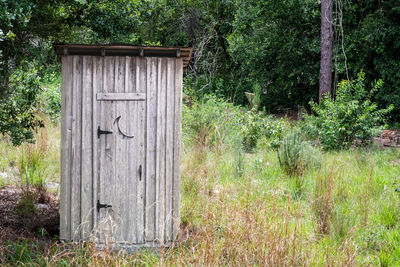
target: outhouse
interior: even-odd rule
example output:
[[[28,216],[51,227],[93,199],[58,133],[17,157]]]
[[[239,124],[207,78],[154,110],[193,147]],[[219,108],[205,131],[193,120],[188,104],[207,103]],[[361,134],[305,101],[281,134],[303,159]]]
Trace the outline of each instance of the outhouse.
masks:
[[[192,48],[164,47],[142,47],[127,45],[79,45],[55,44],[54,48],[62,63],[61,163],[60,208],[60,238],[73,241],[92,240],[99,244],[110,243],[120,246],[149,247],[164,245],[174,240],[179,230],[180,218],[180,169],[182,104],[182,83],[183,69],[188,65],[192,52]]]

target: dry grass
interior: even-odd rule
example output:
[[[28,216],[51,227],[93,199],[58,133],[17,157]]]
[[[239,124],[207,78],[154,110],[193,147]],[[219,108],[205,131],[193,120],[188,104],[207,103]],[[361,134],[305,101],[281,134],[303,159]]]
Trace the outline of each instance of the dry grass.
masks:
[[[395,151],[346,151],[324,154],[322,168],[306,172],[302,178],[302,198],[297,198],[292,193],[293,178],[282,172],[275,152],[266,150],[251,154],[245,154],[239,159],[236,149],[226,147],[222,144],[209,147],[204,134],[197,142],[184,148],[182,159],[182,230],[178,240],[170,249],[162,248],[155,252],[144,250],[134,254],[128,254],[108,248],[97,250],[94,243],[76,244],[61,243],[48,236],[27,241],[20,239],[9,242],[10,232],[0,227],[0,265],[69,266],[268,266],[365,266],[380,265],[395,266],[400,260],[400,223],[400,202],[396,187],[400,182],[398,166],[389,163],[399,159],[400,154]],[[59,166],[51,166],[57,162],[57,130],[49,129],[47,147],[39,142],[30,149],[42,154],[42,162],[38,164],[41,175],[46,181]],[[241,175],[236,174],[240,164]]]

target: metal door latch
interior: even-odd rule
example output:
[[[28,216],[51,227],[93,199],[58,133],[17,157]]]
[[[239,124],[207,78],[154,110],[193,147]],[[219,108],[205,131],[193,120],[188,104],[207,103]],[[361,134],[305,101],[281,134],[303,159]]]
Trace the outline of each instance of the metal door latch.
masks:
[[[100,135],[103,134],[112,134],[113,132],[112,131],[102,130],[101,131],[100,126],[98,126],[97,131],[97,135],[99,139],[100,137]]]
[[[113,206],[111,205],[105,204],[101,204],[99,200],[97,202],[97,211],[99,212],[101,208],[109,208]]]

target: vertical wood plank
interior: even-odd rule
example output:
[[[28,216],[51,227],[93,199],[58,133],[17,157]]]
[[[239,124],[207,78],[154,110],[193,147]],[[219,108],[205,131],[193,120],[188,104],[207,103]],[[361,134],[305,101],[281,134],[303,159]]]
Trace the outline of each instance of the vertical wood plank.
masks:
[[[115,159],[115,145],[113,135],[100,135],[101,148],[100,179],[100,202],[103,203],[112,205],[114,193],[115,193],[115,177],[113,166]],[[115,66],[115,57],[104,57],[103,71],[104,70],[104,82],[103,92],[114,92]],[[106,243],[112,241],[113,227],[114,224],[111,219],[111,216],[108,209],[100,209],[101,222],[100,233],[100,240]],[[112,130],[112,119],[114,116],[113,101],[101,101],[101,129],[106,130]]]
[[[127,119],[126,104],[124,101],[113,101],[115,112],[115,116],[111,117],[112,123],[113,123],[112,128],[113,134],[109,136],[115,139],[115,155],[113,167],[115,171],[114,190],[113,211],[118,215],[114,217],[115,229],[115,235],[116,241],[125,241],[124,236],[126,231],[134,226],[129,226],[126,220],[127,208],[126,197],[127,195],[125,190],[126,186],[126,168],[128,165],[126,161],[126,157],[127,153],[126,146],[127,141],[121,137],[118,131],[118,122],[121,127],[125,124]],[[125,76],[126,58],[117,56],[115,64],[115,83],[114,92],[119,93],[123,93],[125,90]],[[116,119],[121,115],[119,123]]]
[[[162,243],[164,242],[165,222],[165,202],[166,188],[165,179],[166,155],[165,151],[166,145],[165,141],[166,133],[166,68],[167,58],[159,58],[158,61],[158,70],[157,115],[157,139],[156,162],[157,166],[156,175],[157,184],[156,193],[156,222],[157,240]]]
[[[86,241],[89,237],[93,222],[92,219],[92,195],[93,191],[92,182],[92,163],[93,159],[92,154],[92,127],[91,123],[92,119],[92,101],[93,97],[92,92],[93,83],[92,76],[92,67],[93,57],[89,56],[83,56],[82,83],[82,139],[81,144],[82,148],[81,155],[81,165],[82,163],[81,179],[81,238]]]
[[[72,125],[71,162],[71,178],[72,176],[71,185],[71,228],[72,234],[71,239],[74,241],[78,241],[80,237],[81,209],[80,210],[81,202],[81,154],[81,130],[82,120],[81,122],[82,114],[81,104],[82,96],[82,56],[73,56],[74,85],[73,88],[74,92],[73,96]]]
[[[136,179],[137,183],[136,209],[135,212],[137,214],[136,218],[137,232],[136,234],[137,238],[137,243],[144,243],[144,204],[145,186],[144,177],[146,177],[145,152],[145,125],[146,107],[146,103],[140,100],[137,104],[137,117],[138,121],[137,126],[137,139],[138,149],[137,166],[140,166],[142,173],[140,179]],[[146,93],[147,80],[146,69],[146,59],[138,57],[136,64],[136,92],[141,93]],[[138,167],[137,168],[137,174],[140,175],[138,172]]]
[[[73,65],[72,57],[68,56],[62,56],[62,86],[61,131],[61,150],[60,191],[60,238],[62,239],[69,240],[71,236],[70,221],[71,198],[70,193],[70,181],[71,177],[70,173],[71,137],[71,114],[72,110],[71,108],[73,93],[72,89],[73,87],[73,73],[72,69]]]
[[[131,192],[130,192],[132,199],[132,210],[130,211],[132,214],[132,226],[130,230],[131,232],[133,242],[137,243],[137,234],[138,230],[137,219],[138,215],[137,210],[137,205],[138,201],[137,197],[138,193],[138,141],[139,134],[138,129],[138,116],[137,112],[138,108],[138,104],[137,101],[128,101],[130,109],[129,111],[130,129],[134,136],[134,138],[129,140],[130,146],[130,151],[131,167],[129,176],[132,183]],[[131,92],[136,92],[138,83],[137,76],[137,60],[135,59],[134,65],[131,66],[131,76],[130,80],[131,84]]]
[[[132,140],[126,140],[126,153],[127,165],[125,168],[125,174],[127,186],[125,187],[124,194],[126,199],[127,209],[125,216],[126,216],[126,222],[129,226],[126,230],[125,240],[130,242],[135,243],[136,239],[135,234],[135,219],[136,215],[134,211],[135,209],[135,193],[134,191],[136,187],[134,179],[134,169],[133,165],[134,155],[133,153],[135,153]],[[125,93],[134,92],[134,79],[136,78],[135,71],[135,59],[130,57],[126,57],[125,76]],[[130,134],[132,134],[132,130],[134,123],[132,114],[133,110],[131,101],[126,101],[125,105],[126,107],[125,121],[126,131]],[[135,133],[133,138],[136,138]]]
[[[93,209],[92,213],[93,215],[93,222],[94,236],[98,238],[98,221],[99,223],[96,207],[97,200],[99,199],[99,180],[100,168],[99,159],[101,155],[100,150],[100,145],[99,141],[97,137],[97,126],[100,125],[100,101],[97,101],[95,97],[97,92],[102,92],[103,78],[103,57],[93,57],[93,73],[92,104],[92,110],[93,108],[92,117],[92,145],[93,153],[92,151],[93,159],[92,164],[93,174],[92,178],[93,180],[93,184],[92,205]]]
[[[165,141],[166,149],[166,157],[165,180],[165,241],[172,241],[172,219],[173,213],[172,215],[173,183],[173,174],[174,160],[173,162],[174,154],[174,120],[175,112],[174,108],[175,104],[175,58],[168,58],[167,61],[166,72],[167,76],[166,81],[166,143]]]
[[[156,142],[157,120],[157,89],[158,77],[157,73],[158,69],[158,58],[146,58],[147,64],[147,75],[146,88],[147,92],[146,97],[147,97],[146,104],[146,130],[147,134],[146,139],[146,168],[145,211],[146,215],[145,220],[145,237],[146,241],[154,241],[156,237],[155,235],[156,213]]]
[[[181,140],[182,132],[182,91],[183,69],[183,62],[181,58],[176,59],[175,74],[175,105],[174,140],[174,164],[173,187],[173,239],[179,234],[180,220],[180,205],[181,183],[181,150],[182,138]]]

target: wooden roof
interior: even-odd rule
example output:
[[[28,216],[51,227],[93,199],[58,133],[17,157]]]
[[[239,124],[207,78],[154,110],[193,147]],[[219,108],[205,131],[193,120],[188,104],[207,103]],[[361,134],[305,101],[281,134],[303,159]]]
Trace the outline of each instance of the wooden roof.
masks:
[[[94,45],[78,44],[53,44],[53,47],[57,55],[82,55],[105,56],[135,56],[158,57],[179,57],[183,58],[183,66],[185,69],[188,65],[192,55],[193,48],[179,47],[170,47],[148,46],[136,46],[128,44],[98,44]]]

